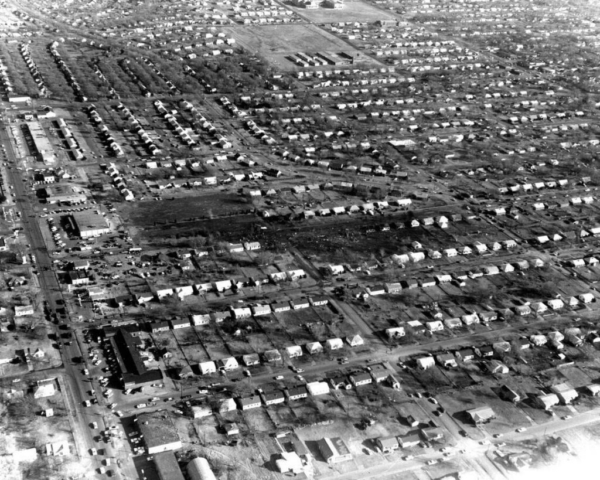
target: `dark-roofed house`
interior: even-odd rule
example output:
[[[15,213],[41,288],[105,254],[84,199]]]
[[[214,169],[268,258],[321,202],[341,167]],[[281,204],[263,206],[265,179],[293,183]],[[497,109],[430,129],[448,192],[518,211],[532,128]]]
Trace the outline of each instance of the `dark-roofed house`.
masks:
[[[362,373],[358,373],[352,374],[349,376],[350,380],[353,384],[356,387],[372,383],[372,377],[366,372]]]
[[[267,392],[263,394],[263,396],[264,402],[267,406],[276,404],[283,403],[285,399],[284,395],[282,391],[275,391],[273,392]]]
[[[460,350],[455,353],[456,358],[457,358],[463,361],[463,362],[467,362],[472,361],[475,357],[475,353],[473,349],[469,348],[465,348]]]
[[[167,331],[171,330],[170,329],[169,323],[166,321],[156,321],[150,323],[150,328],[152,333],[157,333]]]
[[[519,402],[521,398],[519,394],[506,385],[503,384],[500,388],[499,391],[499,396],[503,399],[514,403],[518,403]]]
[[[287,394],[288,400],[290,401],[302,399],[308,397],[308,392],[307,388],[303,385],[302,385],[300,386],[299,386],[288,389]]]

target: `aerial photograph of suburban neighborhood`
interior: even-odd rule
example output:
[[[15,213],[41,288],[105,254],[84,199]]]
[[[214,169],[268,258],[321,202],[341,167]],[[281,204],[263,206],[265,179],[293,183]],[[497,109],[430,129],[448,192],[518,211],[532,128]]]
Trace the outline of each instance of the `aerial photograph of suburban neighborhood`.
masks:
[[[599,479],[600,433],[600,0],[0,0],[0,480],[542,480]]]

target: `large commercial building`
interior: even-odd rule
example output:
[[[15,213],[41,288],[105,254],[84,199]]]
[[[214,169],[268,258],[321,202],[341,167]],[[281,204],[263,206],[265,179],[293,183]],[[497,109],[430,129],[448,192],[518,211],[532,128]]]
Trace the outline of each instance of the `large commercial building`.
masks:
[[[148,370],[143,361],[139,353],[138,346],[141,342],[139,338],[134,336],[126,329],[118,328],[110,338],[110,341],[116,356],[118,367],[120,371],[124,388],[129,389],[138,388],[162,382],[163,378],[162,372],[158,369]]]
[[[46,198],[46,202],[51,204],[63,202],[64,203],[82,203],[87,201],[86,195],[82,192],[75,189],[70,185],[57,184],[46,186],[43,190]]]
[[[85,239],[86,238],[96,237],[110,232],[110,228],[105,218],[96,211],[88,210],[90,211],[76,212],[72,214],[73,228],[81,238]]]
[[[154,463],[160,480],[185,480],[174,453],[170,451],[169,452],[165,452],[154,455]]]
[[[56,158],[54,150],[43,128],[39,122],[26,122],[27,129],[32,139],[33,145],[35,149],[35,155],[46,164],[51,164],[55,162]]]
[[[182,443],[179,437],[175,426],[170,416],[166,415],[162,412],[151,412],[141,414],[137,416],[137,425],[139,430],[142,435],[148,455],[175,450],[182,448]]]

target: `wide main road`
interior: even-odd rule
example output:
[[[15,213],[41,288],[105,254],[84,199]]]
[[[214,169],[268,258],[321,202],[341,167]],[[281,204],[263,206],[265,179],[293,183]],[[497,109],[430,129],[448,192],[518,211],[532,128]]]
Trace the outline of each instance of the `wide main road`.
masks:
[[[65,305],[58,279],[53,268],[52,259],[45,243],[27,185],[21,175],[21,169],[17,170],[19,162],[16,156],[5,124],[0,122],[0,143],[5,146],[7,159],[9,164],[8,169],[9,182],[14,188],[13,192],[16,206],[21,211],[21,220],[24,231],[29,241],[29,246],[36,259],[39,284],[50,311],[56,311],[57,301],[61,299],[61,306]],[[83,364],[72,360],[82,356],[78,341],[72,341],[70,346],[62,345],[63,366],[65,375],[64,391],[65,403],[71,415],[74,439],[76,444],[78,454],[84,457],[89,455],[89,450],[95,445],[92,432],[87,426],[93,421],[98,421],[99,414],[93,409],[88,413],[82,407],[83,402],[87,397],[85,390],[92,388],[88,379],[83,376],[82,372]],[[53,325],[52,328],[59,344],[60,331],[57,325]],[[120,473],[117,469],[115,477],[120,478]]]

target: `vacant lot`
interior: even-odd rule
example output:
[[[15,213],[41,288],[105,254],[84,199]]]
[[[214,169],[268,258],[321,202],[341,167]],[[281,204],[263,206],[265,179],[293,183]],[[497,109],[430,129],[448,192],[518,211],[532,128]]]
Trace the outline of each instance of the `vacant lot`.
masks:
[[[136,202],[135,205],[131,204],[123,205],[122,217],[129,219],[135,226],[144,227],[159,224],[170,224],[185,221],[190,221],[205,217],[217,216],[237,212],[248,209],[248,204],[241,201],[239,196],[225,193],[212,192],[210,196],[206,195],[172,199],[167,199],[157,202]]]

